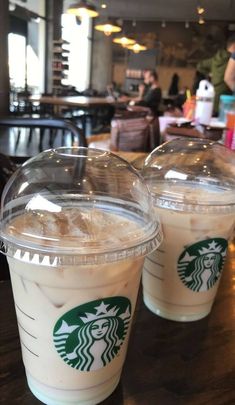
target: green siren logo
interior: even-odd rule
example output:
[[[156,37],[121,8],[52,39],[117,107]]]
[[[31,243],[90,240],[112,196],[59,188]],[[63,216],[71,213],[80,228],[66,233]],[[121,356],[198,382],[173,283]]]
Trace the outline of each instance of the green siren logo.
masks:
[[[178,260],[178,273],[181,280],[187,287],[196,292],[200,292],[207,291],[214,286],[216,282],[220,277],[226,256],[227,246],[228,244],[226,240],[221,238],[214,238],[198,242],[188,247],[180,256]]]
[[[105,366],[114,359],[123,343],[128,330],[131,317],[131,303],[126,297],[111,297],[86,303],[71,310],[63,315],[57,322],[54,328],[53,334],[53,338],[56,349],[59,354],[66,363],[72,367],[82,371],[88,371],[100,369]]]

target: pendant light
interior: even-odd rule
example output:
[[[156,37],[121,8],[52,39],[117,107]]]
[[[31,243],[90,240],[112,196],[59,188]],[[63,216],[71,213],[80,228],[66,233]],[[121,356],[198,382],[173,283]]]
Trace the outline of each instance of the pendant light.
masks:
[[[95,25],[95,29],[102,32],[107,36],[109,36],[113,33],[117,33],[121,31],[123,29],[118,25],[109,20],[107,20],[107,21],[101,24],[99,24]]]
[[[77,16],[82,17],[85,15],[86,15],[92,18],[97,17],[99,14],[94,6],[86,2],[88,1],[84,0],[81,0],[81,1],[74,4],[73,4],[68,8],[67,13],[72,14]]]
[[[135,44],[127,46],[127,49],[131,50],[135,53],[137,54],[138,53],[142,51],[146,51],[147,49],[147,47],[136,42]]]
[[[205,23],[205,21],[203,17],[201,16],[200,15],[198,22],[200,25],[206,24]]]
[[[198,15],[202,15],[205,11],[205,8],[200,4],[198,4],[197,9]]]
[[[127,36],[121,36],[123,37],[118,37],[113,39],[113,42],[117,44],[122,45],[124,48],[131,45],[134,45],[136,41],[134,39],[126,37]]]

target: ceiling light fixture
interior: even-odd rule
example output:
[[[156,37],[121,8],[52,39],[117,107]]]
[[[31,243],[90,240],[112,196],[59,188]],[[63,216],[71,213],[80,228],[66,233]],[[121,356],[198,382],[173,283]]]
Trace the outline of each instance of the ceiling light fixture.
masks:
[[[205,12],[205,8],[203,7],[199,4],[197,7],[197,11],[199,15],[201,15]]]
[[[205,22],[204,18],[201,16],[200,15],[198,22],[200,25],[204,24]]]
[[[101,7],[102,9],[106,9],[107,8],[107,4],[103,3],[102,2]]]
[[[127,49],[131,50],[135,53],[137,54],[138,53],[142,51],[146,51],[147,49],[147,47],[138,43],[135,43],[135,44],[127,46]]]
[[[88,1],[85,0],[81,0],[81,1],[74,4],[73,4],[68,8],[67,13],[75,15],[80,17],[87,16],[91,17],[92,18],[97,17],[99,14],[94,6],[86,2]]]
[[[122,29],[119,25],[115,24],[110,21],[108,21],[102,24],[99,24],[95,25],[95,29],[102,32],[107,36],[109,36],[113,33],[117,33],[121,31]]]
[[[124,37],[118,37],[113,39],[113,42],[117,44],[122,45],[124,48],[130,45],[134,45],[136,41],[134,39],[126,37],[127,36],[122,36]]]

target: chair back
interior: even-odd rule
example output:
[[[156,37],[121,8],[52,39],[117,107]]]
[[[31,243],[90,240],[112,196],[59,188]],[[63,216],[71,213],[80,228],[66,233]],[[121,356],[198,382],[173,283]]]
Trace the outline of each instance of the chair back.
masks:
[[[159,145],[160,140],[160,136],[159,125],[158,117],[152,117],[150,118],[145,116],[135,117],[113,119],[111,123],[111,149],[116,150],[138,152],[148,152],[152,151],[155,147]]]
[[[78,137],[80,146],[87,146],[86,138],[80,128],[74,125],[72,121],[62,119],[52,118],[18,118],[9,117],[5,118],[0,118],[0,126],[10,127],[23,128],[30,128],[53,129],[61,129],[70,131],[73,135]]]
[[[4,118],[0,118],[0,127],[11,128],[30,128],[30,133],[29,137],[32,137],[32,132],[35,128],[40,130],[40,137],[38,150],[35,154],[46,148],[42,148],[42,139],[46,130],[49,130],[50,138],[50,146],[48,147],[53,147],[53,138],[56,134],[57,130],[67,131],[72,135],[72,139],[77,138],[80,146],[87,146],[86,138],[82,130],[79,128],[72,122],[68,120],[53,118],[35,118],[29,117],[25,118],[9,117]],[[21,163],[31,156],[23,156],[23,157],[17,160],[17,154],[13,155],[7,152],[5,145],[4,146],[4,153],[7,155],[11,155],[17,163]],[[27,155],[27,145],[25,145],[25,150]],[[17,139],[16,146],[19,140]]]

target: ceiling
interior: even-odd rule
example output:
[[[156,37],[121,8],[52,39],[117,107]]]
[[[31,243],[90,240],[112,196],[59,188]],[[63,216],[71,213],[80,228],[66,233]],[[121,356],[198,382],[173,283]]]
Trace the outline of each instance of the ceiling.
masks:
[[[158,21],[162,20],[169,21],[197,21],[198,18],[196,8],[199,3],[206,9],[204,16],[206,20],[215,21],[224,21],[235,22],[235,0],[102,0],[88,0],[99,9],[101,15],[119,18],[126,20]],[[64,0],[65,9],[71,4],[76,2],[74,0]],[[107,4],[107,8],[104,10],[100,8],[102,3]]]

